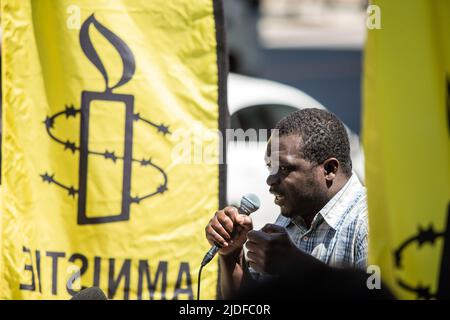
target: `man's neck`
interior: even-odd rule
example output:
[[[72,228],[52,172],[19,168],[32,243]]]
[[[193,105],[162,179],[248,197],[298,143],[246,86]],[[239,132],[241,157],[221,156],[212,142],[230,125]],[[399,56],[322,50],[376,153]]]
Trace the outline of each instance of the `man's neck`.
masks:
[[[318,212],[326,205],[331,198],[329,199],[324,199],[320,201],[317,202],[315,206],[311,208],[308,212],[301,215],[302,219],[304,220],[305,224],[308,229],[310,228],[313,221]]]
[[[316,214],[312,215],[309,215],[305,217],[302,217],[304,221],[307,228],[308,229],[310,229],[312,222]]]
[[[350,176],[347,176],[343,174],[339,174],[341,175],[338,175],[331,186],[329,187],[327,195],[328,200],[327,201],[325,204],[335,196],[346,184],[350,179],[352,175],[351,173]]]
[[[347,177],[348,176],[340,176],[333,184],[328,190],[327,194],[321,199],[318,199],[314,206],[313,205],[309,211],[301,215],[308,229],[310,228],[313,221],[315,217],[326,204],[344,187],[346,183],[350,180],[351,176]]]

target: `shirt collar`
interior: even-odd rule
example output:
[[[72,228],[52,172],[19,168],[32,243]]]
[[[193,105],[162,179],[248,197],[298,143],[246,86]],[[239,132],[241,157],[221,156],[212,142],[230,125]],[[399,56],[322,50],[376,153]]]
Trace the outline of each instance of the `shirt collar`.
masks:
[[[318,214],[322,216],[325,221],[329,226],[336,231],[340,221],[345,213],[344,207],[346,206],[349,200],[353,198],[354,194],[357,190],[358,187],[361,187],[361,184],[355,174],[353,173],[349,180],[346,183],[333,197],[319,212]]]

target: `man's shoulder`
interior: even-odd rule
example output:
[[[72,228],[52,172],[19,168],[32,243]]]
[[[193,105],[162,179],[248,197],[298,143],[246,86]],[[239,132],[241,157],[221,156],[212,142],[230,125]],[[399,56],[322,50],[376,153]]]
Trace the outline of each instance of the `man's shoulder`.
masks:
[[[350,187],[348,190],[348,203],[350,210],[358,215],[367,215],[367,193],[366,189],[357,176],[354,173],[351,178],[351,182]]]
[[[368,231],[368,212],[366,191],[362,184],[360,188],[355,188],[354,198],[348,204],[347,211],[344,216],[343,222],[338,232],[337,237],[346,245],[355,245],[356,243],[360,243],[365,239],[367,239]]]
[[[345,221],[344,225],[353,225],[354,229],[366,228],[368,223],[368,217],[367,194],[366,189],[359,180],[358,177],[354,176],[353,179],[348,197],[347,208],[345,216]]]

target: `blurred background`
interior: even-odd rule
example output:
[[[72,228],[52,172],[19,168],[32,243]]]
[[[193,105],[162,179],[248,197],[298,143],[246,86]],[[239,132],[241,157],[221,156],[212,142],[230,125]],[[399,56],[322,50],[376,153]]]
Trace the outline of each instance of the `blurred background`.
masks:
[[[365,24],[367,0],[224,0],[231,72],[278,81],[292,86],[311,96],[340,117],[353,132],[360,134],[360,124],[361,96],[360,92],[362,47],[365,39]]]

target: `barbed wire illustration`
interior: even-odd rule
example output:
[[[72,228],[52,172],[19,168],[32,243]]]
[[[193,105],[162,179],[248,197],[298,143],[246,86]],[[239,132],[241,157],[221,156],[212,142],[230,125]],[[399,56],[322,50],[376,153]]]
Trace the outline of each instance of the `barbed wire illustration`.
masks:
[[[407,239],[396,249],[394,253],[395,265],[397,269],[402,269],[403,255],[404,250],[412,244],[416,243],[419,248],[426,244],[433,245],[437,239],[445,236],[446,232],[436,232],[431,224],[427,229],[423,229],[422,227],[418,226],[418,232],[414,235]],[[437,293],[431,292],[430,286],[425,286],[420,283],[416,286],[413,286],[407,283],[403,280],[397,277],[396,281],[399,286],[405,290],[416,294],[418,299],[425,299],[429,300],[437,297]]]
[[[64,140],[56,136],[52,131],[55,127],[55,120],[63,115],[67,118],[75,118],[81,113],[81,109],[76,108],[72,105],[66,105],[64,110],[56,113],[50,116],[47,116],[43,122],[45,126],[47,133],[52,140],[64,147],[64,150],[70,150],[74,155],[76,151],[80,151],[80,147],[74,141]],[[151,167],[155,169],[161,174],[163,182],[153,191],[141,196],[130,196],[130,202],[138,204],[142,201],[158,194],[162,194],[168,190],[168,177],[164,170],[159,166],[153,162],[152,157],[139,159],[132,158],[131,161],[138,164],[142,167]],[[47,172],[40,174],[42,181],[51,184],[53,184],[67,191],[69,196],[74,197],[78,194],[79,190],[72,185],[67,185],[56,179],[55,174],[47,171]],[[164,136],[171,133],[168,126],[163,124],[157,124],[141,116],[139,112],[132,115],[135,122],[140,121],[157,129],[157,132],[161,133]],[[106,160],[110,160],[115,163],[119,160],[124,160],[124,157],[119,155],[113,150],[106,149],[105,151],[92,150],[88,150],[88,154],[90,155],[102,157]]]

